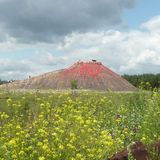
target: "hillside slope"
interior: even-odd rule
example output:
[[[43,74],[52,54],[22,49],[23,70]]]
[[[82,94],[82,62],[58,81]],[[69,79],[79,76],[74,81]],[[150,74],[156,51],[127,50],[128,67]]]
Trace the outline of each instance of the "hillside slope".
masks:
[[[10,89],[71,89],[71,84],[73,80],[76,80],[77,82],[78,89],[82,89],[101,90],[122,91],[134,91],[137,89],[126,80],[102,64],[101,62],[92,61],[90,62],[77,62],[70,67],[69,68],[51,72],[43,74],[42,75],[26,79],[27,80],[17,81],[2,86],[4,87],[4,86]]]

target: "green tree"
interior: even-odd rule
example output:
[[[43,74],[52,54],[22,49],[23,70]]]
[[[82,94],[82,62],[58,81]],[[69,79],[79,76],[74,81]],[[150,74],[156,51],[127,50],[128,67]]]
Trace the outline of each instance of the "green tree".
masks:
[[[0,78],[0,85],[3,84],[9,83],[9,81],[1,80]]]
[[[149,90],[152,88],[152,89],[155,88],[160,88],[160,74],[142,74],[140,75],[124,75],[123,77],[132,84],[136,87],[142,86],[142,83],[144,88],[144,89]]]
[[[78,81],[76,80],[72,80],[71,83],[71,89],[78,89]]]

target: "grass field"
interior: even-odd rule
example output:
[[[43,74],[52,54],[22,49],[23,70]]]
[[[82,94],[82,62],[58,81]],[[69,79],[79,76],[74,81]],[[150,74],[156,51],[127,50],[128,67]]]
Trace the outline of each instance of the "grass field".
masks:
[[[146,145],[154,143],[160,139],[160,95],[157,91],[151,92],[146,92],[142,91],[133,93],[92,92],[88,91],[84,92],[56,92],[52,91],[43,93],[29,92],[1,92],[0,93],[0,160],[33,160],[82,160],[102,160],[112,156],[115,153],[119,151],[136,141],[141,141]]]

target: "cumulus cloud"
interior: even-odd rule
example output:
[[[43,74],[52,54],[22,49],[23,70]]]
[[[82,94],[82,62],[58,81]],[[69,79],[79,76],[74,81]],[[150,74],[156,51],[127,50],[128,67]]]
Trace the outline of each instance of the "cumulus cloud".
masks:
[[[151,31],[152,32],[159,32],[160,34],[160,16],[156,16],[154,17],[150,20],[142,25],[142,28],[145,28]]]
[[[14,80],[27,78],[29,76],[34,76],[58,69],[58,67],[63,66],[66,62],[64,56],[60,56],[58,57],[48,52],[42,52],[34,51],[36,52],[31,54],[29,58],[25,59],[16,60],[5,58],[1,58],[0,61],[0,79],[11,80],[9,79],[14,79]]]
[[[0,70],[1,72],[5,70],[6,71],[19,71],[20,70],[25,72],[26,71],[31,71],[31,67],[27,66],[26,65],[25,61],[21,61],[19,62],[7,59],[1,59],[0,61],[0,65],[4,67],[1,67]]]
[[[16,61],[8,59],[0,59],[0,78],[3,79],[20,79],[25,76],[28,74],[26,73],[30,73],[33,72],[32,67],[25,61],[24,60],[20,61]]]
[[[36,53],[32,56],[31,61],[35,61],[33,62],[43,66],[54,66],[58,64],[63,64],[61,65],[65,64],[65,58],[62,56],[56,56],[51,53],[47,51],[43,50],[44,51],[36,51]]]
[[[71,65],[76,61],[81,60],[87,60],[96,59],[100,61],[105,65],[109,67],[115,71],[121,74],[130,74],[153,73],[159,73],[160,69],[160,35],[153,25],[148,24],[156,24],[157,27],[160,23],[160,20],[157,24],[157,18],[153,18],[141,25],[139,29],[136,29],[128,31],[123,31],[113,30],[92,32],[80,33],[73,33],[65,37],[65,38],[63,43],[44,43],[26,46],[22,44],[17,43],[13,40],[8,42],[14,53],[14,47],[12,46],[16,46],[15,49],[20,48],[24,49],[30,47],[32,50],[28,59],[23,59],[19,61],[11,60],[6,61],[5,59],[0,59],[0,77],[11,79],[15,79],[15,77],[19,79],[25,78],[29,75],[35,75],[58,69],[64,68]],[[0,43],[0,49],[5,48],[5,44]],[[145,26],[145,29],[142,29],[141,26]],[[9,45],[6,43],[7,47]]]
[[[53,0],[35,0],[37,1],[29,0],[24,1],[20,0],[4,0],[6,1],[0,0],[0,25],[4,32],[8,34],[9,36],[14,37],[20,42],[24,42],[28,43],[35,42],[46,42],[57,41],[63,37],[71,33],[76,32],[82,32],[82,33],[93,30],[104,30],[114,26],[121,23],[121,16],[125,8],[130,8],[134,7],[136,0]]]
[[[149,30],[133,30],[126,32],[122,32],[115,30],[111,30],[104,32],[90,32],[83,34],[75,34],[65,39],[65,44],[58,48],[63,52],[68,53],[73,60],[74,61],[78,59],[87,60],[92,59],[97,59],[101,61],[106,65],[107,65],[116,71],[122,74],[130,74],[153,73],[159,73],[160,69],[160,35],[154,27],[150,25]],[[143,24],[142,26],[149,26],[149,24],[153,24],[160,25],[160,20],[157,24],[157,17],[156,17]]]

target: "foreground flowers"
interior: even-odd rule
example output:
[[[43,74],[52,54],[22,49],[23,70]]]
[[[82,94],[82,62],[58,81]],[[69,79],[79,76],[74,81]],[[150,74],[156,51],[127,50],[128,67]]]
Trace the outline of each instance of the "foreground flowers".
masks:
[[[44,160],[50,159],[81,160],[85,159],[98,160],[106,159],[111,156],[115,153],[135,141],[139,140],[146,144],[152,143],[160,139],[159,135],[160,131],[160,123],[159,119],[160,111],[160,96],[158,92],[148,93],[132,93],[128,94],[108,93],[107,94],[101,93],[96,93],[85,92],[74,94],[68,93],[47,93],[43,94],[37,93],[15,93],[17,94],[10,93],[9,97],[5,99],[6,95],[1,93],[0,111],[0,159],[8,160],[9,159],[28,160],[33,159]]]

